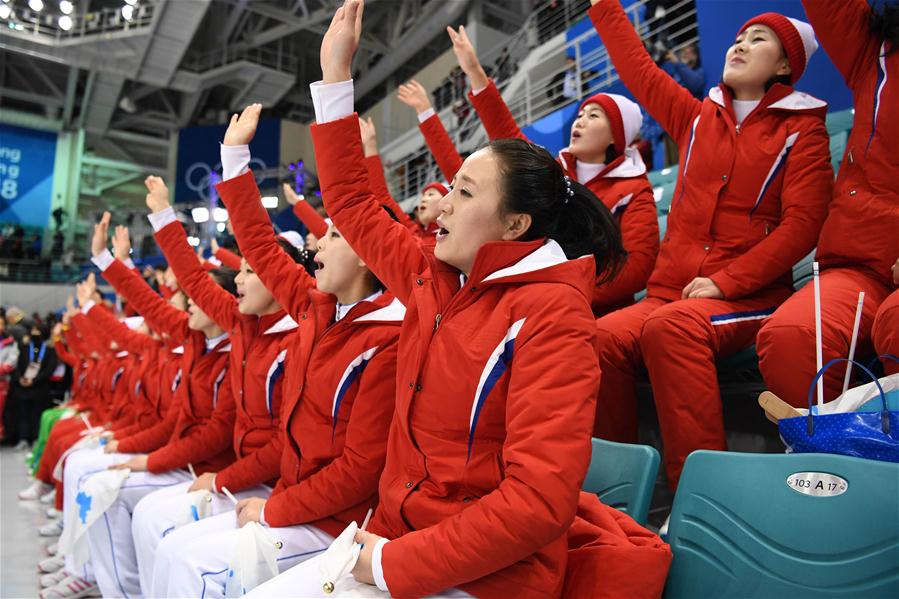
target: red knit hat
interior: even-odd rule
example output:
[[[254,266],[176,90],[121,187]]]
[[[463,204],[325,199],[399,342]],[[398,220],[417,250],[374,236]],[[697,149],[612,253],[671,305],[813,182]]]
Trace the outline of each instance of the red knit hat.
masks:
[[[599,93],[588,98],[580,105],[579,112],[588,104],[593,103],[601,107],[610,123],[613,140],[616,152],[621,153],[628,147],[642,126],[642,114],[638,105],[626,97],[616,94]]]
[[[429,189],[434,189],[438,191],[443,196],[447,195],[449,192],[448,188],[444,184],[435,181],[427,184],[421,191],[422,195]]]
[[[738,31],[744,32],[748,27],[754,24],[764,25],[770,28],[780,40],[791,68],[790,83],[796,83],[804,72],[811,57],[818,47],[812,27],[808,23],[787,17],[778,13],[770,12],[761,14],[748,20]]]

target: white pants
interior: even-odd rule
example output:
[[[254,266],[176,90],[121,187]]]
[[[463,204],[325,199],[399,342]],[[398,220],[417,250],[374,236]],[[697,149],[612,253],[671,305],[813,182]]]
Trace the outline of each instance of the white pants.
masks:
[[[91,448],[76,451],[69,455],[64,463],[63,506],[63,514],[79,509],[76,500],[77,495],[84,480],[91,475],[105,470],[111,465],[124,462],[131,458],[132,454],[105,454],[102,448]],[[79,576],[87,580],[95,580],[90,561],[86,562],[82,568],[77,571],[74,567],[74,559],[72,555],[65,555],[66,564],[65,569],[67,573]]]
[[[156,582],[154,589],[158,596],[175,597],[191,597],[204,599],[224,597],[226,578],[239,534],[235,512],[229,512],[210,517],[177,529],[165,538],[158,547],[153,577]],[[333,540],[332,536],[312,526],[298,526],[268,529],[269,534],[282,545],[277,558],[278,572],[283,572],[325,550]],[[166,593],[162,593],[158,583],[167,581]]]
[[[88,530],[91,558],[95,576],[103,597],[124,597],[128,599],[142,598],[139,580],[138,566],[132,534],[132,515],[139,501],[154,491],[188,481],[192,478],[188,472],[181,470],[174,470],[156,475],[148,472],[132,472],[121,488],[117,499],[103,515]]]
[[[205,520],[175,529],[175,526],[182,514],[189,510],[190,502],[187,492],[192,480],[150,493],[138,505],[134,512],[131,526],[139,569],[139,584],[145,597],[166,597],[168,576],[166,572],[167,563],[157,568],[156,562],[159,556],[157,549],[162,541],[182,529],[193,529],[194,525],[203,523]],[[226,496],[213,493],[208,519],[220,514],[234,516],[234,505]],[[269,487],[260,485],[234,494],[237,499],[256,497],[268,497],[272,491]],[[188,538],[178,535],[182,539]]]
[[[248,599],[301,598],[325,598],[329,599],[342,596],[379,598],[384,597],[390,597],[389,593],[383,592],[375,586],[357,582],[350,573],[336,582],[333,594],[325,594],[322,587],[322,582],[318,563],[321,556],[316,556],[305,561],[252,590],[243,597]],[[466,598],[471,596],[463,591],[456,589],[448,589],[431,597],[452,598]]]

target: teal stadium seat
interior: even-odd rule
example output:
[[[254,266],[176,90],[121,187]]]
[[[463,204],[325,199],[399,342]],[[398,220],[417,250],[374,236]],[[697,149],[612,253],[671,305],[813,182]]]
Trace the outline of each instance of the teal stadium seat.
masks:
[[[645,524],[652,496],[660,460],[659,452],[654,448],[645,445],[618,443],[594,438],[592,442],[592,459],[583,487],[583,491],[597,494],[603,503],[627,513],[639,524]]]
[[[675,498],[667,538],[675,555],[664,593],[666,599],[721,598],[872,598],[899,597],[899,464],[826,454],[760,454],[696,451],[688,457]],[[843,478],[848,484],[844,493],[833,496],[816,496],[800,492],[787,483],[792,474],[805,472],[826,473]]]

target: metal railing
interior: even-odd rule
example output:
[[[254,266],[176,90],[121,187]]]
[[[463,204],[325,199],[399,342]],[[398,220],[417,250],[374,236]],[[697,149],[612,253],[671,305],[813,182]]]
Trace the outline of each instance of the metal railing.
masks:
[[[619,80],[606,49],[593,28],[567,42],[527,72],[519,72],[517,65],[524,59],[515,54],[523,47],[526,54],[536,49],[535,40],[546,43],[585,17],[589,1],[557,4],[561,7],[551,19],[538,20],[539,11],[535,11],[522,28],[503,47],[479,57],[486,70],[507,47],[514,61],[505,78],[497,76],[505,73],[491,73],[501,93],[515,80],[523,90],[507,102],[517,123],[524,127],[565,106],[608,88]],[[682,0],[668,9],[667,16],[643,18],[641,13],[648,0],[640,0],[625,9],[643,41],[658,43],[672,42],[666,48],[675,52],[699,40],[694,0]],[[429,182],[443,178],[423,140],[420,146],[402,158],[385,164],[388,184],[396,199],[412,204],[423,186]],[[476,113],[465,98],[441,111],[440,116],[460,152],[471,151],[486,143],[486,134]],[[561,98],[562,77],[567,69],[564,59],[572,55],[576,74],[592,73],[578,88],[575,98]],[[585,52],[585,44],[594,48]],[[533,72],[541,72],[542,76],[535,76]],[[409,135],[419,135],[416,130]]]
[[[277,49],[227,46],[187,59],[182,63],[181,68],[198,73],[205,72],[237,61],[244,60],[262,66],[268,67],[283,72],[296,73],[298,68],[298,58],[290,53],[283,51],[279,43]]]
[[[118,34],[131,34],[151,27],[155,13],[155,2],[146,0],[133,8],[131,19],[126,19],[120,7],[110,7],[92,11],[80,12],[76,11],[69,15],[61,17],[27,9],[14,10],[8,20],[0,30],[0,35],[7,35],[48,45],[68,45],[93,41],[97,39],[107,39]],[[59,25],[62,18],[68,18],[72,26],[66,31]]]

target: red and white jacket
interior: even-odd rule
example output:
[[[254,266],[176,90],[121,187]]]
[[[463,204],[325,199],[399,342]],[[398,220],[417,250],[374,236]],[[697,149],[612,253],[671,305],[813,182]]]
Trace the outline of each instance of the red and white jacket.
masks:
[[[818,243],[817,258],[823,267],[849,267],[863,270],[890,288],[896,288],[890,269],[899,256],[899,49],[869,34],[870,4],[864,0],[803,0],[803,6],[820,42],[853,93],[854,107],[853,125],[836,179],[834,194]]]
[[[180,286],[203,311],[229,333],[232,346],[230,375],[237,411],[233,434],[233,446],[237,461],[216,475],[215,485],[217,490],[224,486],[235,492],[261,483],[274,482],[279,474],[277,464],[273,465],[266,455],[279,450],[280,413],[288,338],[297,328],[297,323],[282,309],[272,314],[260,316],[244,315],[239,312],[236,298],[217,285],[199,263],[189,245],[184,230],[175,218],[173,209],[151,215],[157,242],[174,270]]]
[[[367,186],[356,115],[312,127],[323,197],[335,224],[375,274],[407,306],[398,351],[396,414],[391,426],[386,465],[379,486],[379,504],[369,530],[392,540],[377,549],[386,585],[393,596],[421,596],[456,587],[476,595],[503,595],[514,589],[517,596],[557,596],[561,592],[567,561],[566,533],[575,516],[580,488],[589,462],[592,418],[600,378],[595,348],[595,323],[589,303],[596,268],[592,257],[567,261],[559,245],[550,240],[490,243],[481,248],[467,282],[463,286],[459,271],[423,252],[413,234],[383,213]]]
[[[636,293],[644,289],[655,262],[660,246],[657,213],[652,189],[646,176],[646,168],[638,152],[630,147],[592,179],[581,183],[590,189],[617,218],[620,226],[623,245],[628,255],[624,266],[614,279],[595,285],[591,302],[595,315],[601,315],[632,304]],[[508,138],[526,139],[492,80],[487,87],[476,94],[470,93],[469,98],[491,139]],[[558,160],[568,178],[578,181],[576,159],[566,148],[559,153]]]
[[[618,0],[604,0],[591,8],[589,14],[625,86],[680,146],[681,166],[668,220],[668,228],[648,286],[648,295],[669,300],[681,299],[683,289],[694,277],[708,277],[721,289],[725,299],[738,299],[768,290],[784,300],[792,291],[792,266],[814,248],[832,192],[833,176],[829,153],[829,139],[824,122],[826,103],[782,84],[774,84],[740,126],[736,124],[730,89],[722,85],[712,89],[706,100],[699,101],[652,62]]]
[[[264,509],[264,520],[273,527],[309,523],[336,537],[351,521],[361,522],[367,510],[377,504],[377,484],[384,465],[389,427],[394,411],[397,340],[405,309],[390,293],[380,293],[376,298],[360,301],[335,323],[337,305],[335,296],[315,290],[315,280],[279,248],[251,171],[216,186],[231,215],[235,236],[248,262],[277,300],[300,325],[299,334],[293,335],[285,384],[290,391],[284,398],[281,417],[282,452],[276,458],[280,466],[280,478]]]

